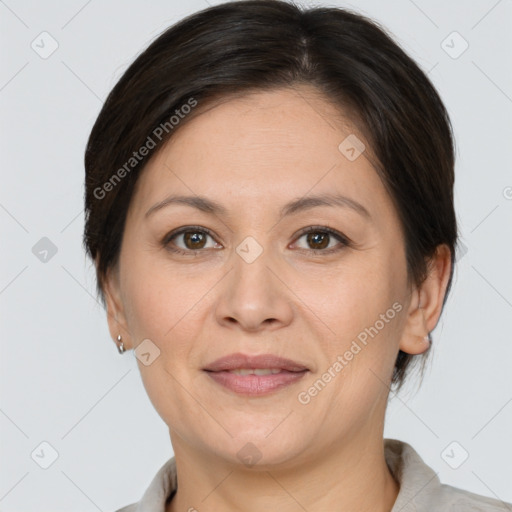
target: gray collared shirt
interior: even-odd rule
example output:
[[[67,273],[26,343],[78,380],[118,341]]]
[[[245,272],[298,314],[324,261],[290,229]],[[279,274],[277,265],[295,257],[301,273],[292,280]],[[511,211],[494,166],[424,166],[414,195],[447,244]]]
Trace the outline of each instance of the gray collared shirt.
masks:
[[[441,484],[437,474],[425,463],[414,449],[407,443],[393,439],[384,439],[386,461],[390,470],[400,486],[399,493],[391,512],[512,512],[512,504],[479,495],[445,484]],[[160,468],[139,502],[124,507],[115,512],[165,512],[166,503],[172,498],[177,488],[177,476],[174,456]]]

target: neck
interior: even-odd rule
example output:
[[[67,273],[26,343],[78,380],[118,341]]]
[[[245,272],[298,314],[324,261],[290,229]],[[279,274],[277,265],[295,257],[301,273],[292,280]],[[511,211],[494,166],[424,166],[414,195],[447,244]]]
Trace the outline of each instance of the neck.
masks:
[[[209,511],[217,510],[254,512],[268,509],[270,504],[281,512],[296,512],[300,510],[315,512],[328,510],[350,512],[391,512],[400,487],[391,474],[385,461],[382,435],[370,438],[359,435],[347,442],[346,438],[339,446],[330,445],[323,454],[316,452],[313,459],[294,465],[287,464],[286,470],[280,467],[240,467],[217,457],[206,455],[179,439],[173,439],[178,479],[178,490],[165,512],[174,512],[186,510]]]

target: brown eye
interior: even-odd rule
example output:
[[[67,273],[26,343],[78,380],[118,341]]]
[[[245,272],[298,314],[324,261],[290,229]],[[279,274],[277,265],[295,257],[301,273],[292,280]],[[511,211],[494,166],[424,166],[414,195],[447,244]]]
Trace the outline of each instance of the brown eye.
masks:
[[[311,248],[316,250],[319,249],[325,249],[329,244],[330,235],[326,233],[310,233],[306,235],[307,242]]]
[[[303,251],[323,253],[329,253],[338,251],[351,244],[350,243],[349,239],[340,233],[327,227],[317,227],[313,226],[303,231],[301,236],[297,240],[305,239],[305,244],[299,244],[299,250]]]
[[[195,254],[207,249],[213,248],[217,249],[222,247],[221,245],[216,243],[209,231],[204,228],[196,228],[192,226],[175,231],[167,235],[162,241],[163,246],[170,251],[182,254]],[[207,241],[209,237],[213,241],[211,242]]]
[[[203,248],[205,244],[206,238],[205,234],[195,231],[188,231],[183,233],[183,239],[185,246],[189,249],[194,250]]]

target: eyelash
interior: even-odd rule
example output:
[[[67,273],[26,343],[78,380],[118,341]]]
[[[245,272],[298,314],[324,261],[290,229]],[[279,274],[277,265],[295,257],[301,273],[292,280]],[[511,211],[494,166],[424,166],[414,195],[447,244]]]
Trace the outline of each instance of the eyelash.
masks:
[[[348,238],[337,231],[325,226],[311,226],[302,230],[296,240],[297,240],[310,233],[318,233],[327,234],[338,240],[340,244],[333,248],[327,249],[296,249],[300,252],[311,253],[315,255],[330,254],[335,253],[346,247],[350,247],[352,243]],[[170,233],[165,236],[161,243],[165,249],[177,254],[189,256],[196,256],[205,251],[205,249],[193,250],[185,250],[177,248],[172,248],[170,245],[171,240],[178,236],[187,232],[195,232],[204,233],[214,238],[213,234],[209,229],[198,226],[186,226]]]

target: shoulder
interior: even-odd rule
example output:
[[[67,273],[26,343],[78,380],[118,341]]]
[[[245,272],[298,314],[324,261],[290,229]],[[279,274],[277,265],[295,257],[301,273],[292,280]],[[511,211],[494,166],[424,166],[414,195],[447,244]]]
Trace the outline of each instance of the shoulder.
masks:
[[[161,466],[145,491],[140,501],[125,506],[114,512],[164,512],[168,501],[174,494],[177,489],[177,476],[175,458],[173,457]]]
[[[455,487],[441,483],[436,472],[426,464],[412,446],[405,442],[393,439],[384,439],[386,461],[390,470],[400,486],[400,490],[392,512],[429,512],[433,510],[437,512],[512,512],[512,504],[506,503],[499,500],[480,495]]]
[[[437,506],[436,510],[440,510],[450,512],[512,512],[512,505],[499,500],[487,497],[445,484],[441,484],[435,496],[433,496],[432,505]]]
[[[138,505],[138,503],[133,503],[115,511],[116,512],[136,512]]]

